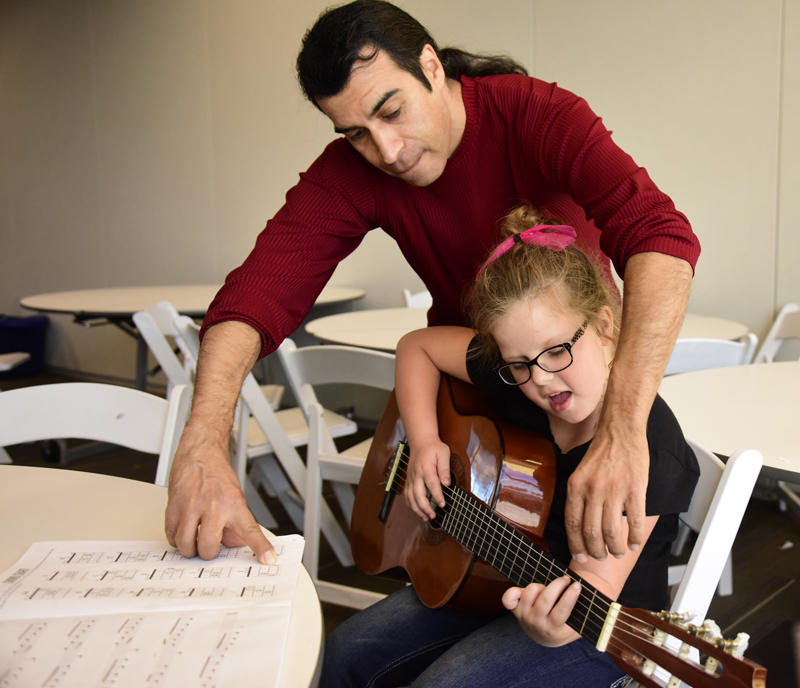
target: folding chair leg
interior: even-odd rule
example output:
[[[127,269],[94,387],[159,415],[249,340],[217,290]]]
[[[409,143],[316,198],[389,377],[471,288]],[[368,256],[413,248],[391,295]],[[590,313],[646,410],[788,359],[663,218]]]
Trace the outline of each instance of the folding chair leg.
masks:
[[[346,521],[349,527],[351,524],[351,518],[353,510],[355,493],[352,485],[348,483],[344,483],[337,481],[331,481],[332,488],[342,510]]]
[[[679,521],[678,535],[672,545],[671,550],[671,554],[675,556],[680,556],[687,541],[691,531],[689,527],[681,521]]]
[[[268,493],[277,497],[298,531],[302,531],[303,525],[303,511],[302,502],[288,481],[273,455],[255,457],[252,462],[251,476],[256,484],[260,484],[264,486]]]
[[[717,588],[717,594],[720,596],[727,596],[732,595],[733,591],[732,562],[732,553],[729,553],[720,577]]]
[[[259,494],[257,489],[249,478],[250,477],[246,477],[244,487],[244,493],[247,504],[255,519],[258,523],[268,529],[272,529],[276,528],[278,524]]]
[[[299,497],[289,482],[273,455],[268,455],[253,459],[253,463],[257,465],[260,474],[271,485],[296,527],[302,532],[306,532],[304,524],[304,509],[298,503]],[[327,503],[323,500],[319,507],[320,511],[321,529],[342,566],[350,566],[354,565],[349,537],[342,529]],[[350,510],[345,512],[349,516],[352,512],[352,502],[354,498],[350,489]]]

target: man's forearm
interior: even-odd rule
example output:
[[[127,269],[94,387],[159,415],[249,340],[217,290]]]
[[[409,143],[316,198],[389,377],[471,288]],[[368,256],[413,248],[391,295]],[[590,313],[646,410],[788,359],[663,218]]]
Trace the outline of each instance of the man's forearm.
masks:
[[[236,403],[244,380],[256,361],[261,348],[260,334],[249,325],[236,321],[226,321],[213,326],[205,334],[200,350],[191,415],[188,425],[196,431],[213,434],[215,439],[227,442],[233,423]]]
[[[652,404],[664,373],[681,326],[688,301],[692,276],[692,267],[685,260],[658,253],[642,253],[631,257],[625,269],[623,314],[619,341],[610,377],[604,406],[603,421],[626,429],[645,428]]]

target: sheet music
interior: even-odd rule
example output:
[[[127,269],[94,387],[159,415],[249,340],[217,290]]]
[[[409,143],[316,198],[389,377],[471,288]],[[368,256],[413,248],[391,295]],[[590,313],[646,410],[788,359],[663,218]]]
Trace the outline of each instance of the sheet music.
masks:
[[[213,688],[277,685],[304,541],[300,535],[269,538],[279,555],[276,565],[260,566],[249,548],[222,548],[219,558],[209,561],[183,557],[164,541],[76,541],[35,543],[16,564],[0,576],[0,688],[39,686],[44,688],[131,687],[163,688],[192,685]]]

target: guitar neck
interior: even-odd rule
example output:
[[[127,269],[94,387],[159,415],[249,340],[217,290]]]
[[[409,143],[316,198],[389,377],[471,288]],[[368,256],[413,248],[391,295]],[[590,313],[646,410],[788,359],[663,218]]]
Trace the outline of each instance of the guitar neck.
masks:
[[[582,587],[580,596],[567,623],[571,628],[596,645],[612,604],[610,599],[568,568],[558,562],[548,553],[526,538],[501,517],[459,486],[448,487],[444,487],[445,508],[437,508],[437,513],[431,524],[442,529],[469,550],[505,576],[515,585],[523,588],[532,583],[547,584],[565,575],[580,583]]]

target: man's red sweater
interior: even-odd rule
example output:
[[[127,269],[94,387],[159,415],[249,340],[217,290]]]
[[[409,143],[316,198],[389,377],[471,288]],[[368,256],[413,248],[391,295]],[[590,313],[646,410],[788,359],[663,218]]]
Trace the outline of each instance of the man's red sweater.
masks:
[[[272,351],[297,328],[340,261],[356,249],[366,232],[379,227],[391,235],[433,296],[429,324],[464,324],[462,297],[491,248],[500,240],[499,227],[510,210],[523,203],[537,207],[546,216],[576,227],[579,246],[607,268],[609,257],[622,276],[627,259],[639,252],[654,251],[683,258],[694,267],[701,248],[688,222],[641,168],[612,141],[610,133],[582,99],[552,84],[516,74],[461,80],[467,119],[463,137],[440,178],[427,187],[414,187],[373,167],[343,139],[334,140],[286,195],[286,203],[257,238],[255,247],[243,265],[231,272],[210,307],[202,329],[229,319],[248,323],[262,335],[262,356]]]

